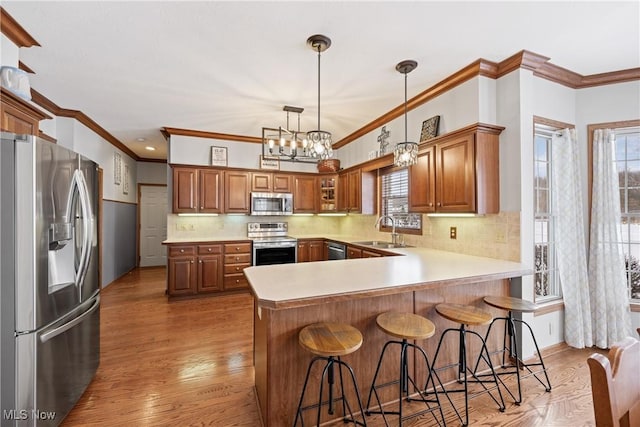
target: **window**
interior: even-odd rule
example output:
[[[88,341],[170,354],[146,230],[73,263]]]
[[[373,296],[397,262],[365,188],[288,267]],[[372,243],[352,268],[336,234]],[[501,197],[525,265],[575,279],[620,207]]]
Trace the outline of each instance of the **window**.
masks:
[[[421,214],[408,213],[408,168],[401,169],[390,169],[383,172],[381,176],[381,184],[380,215],[391,215],[395,220],[396,230],[421,230]],[[389,222],[382,222],[389,226],[384,229],[390,228]]]
[[[550,179],[552,166],[551,145],[552,132],[558,129],[547,125],[535,124],[534,131],[534,231],[535,256],[534,265],[535,297],[536,302],[543,302],[561,297],[561,289],[556,264],[555,242],[553,208],[551,201],[553,190]]]
[[[621,242],[625,256],[625,267],[630,300],[635,303],[640,303],[640,128],[622,128],[614,129],[615,135],[615,149],[616,167],[620,190],[621,222]]]

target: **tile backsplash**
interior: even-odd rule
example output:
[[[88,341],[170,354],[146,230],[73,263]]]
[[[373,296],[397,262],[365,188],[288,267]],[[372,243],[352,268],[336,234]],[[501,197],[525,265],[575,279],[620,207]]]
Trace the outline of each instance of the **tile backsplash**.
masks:
[[[405,244],[414,246],[431,248],[461,253],[515,261],[520,261],[520,212],[500,212],[499,214],[471,217],[430,217],[423,215],[423,235],[404,234]],[[253,217],[244,215],[196,216],[180,217],[173,214],[167,216],[167,231],[169,239],[198,238],[240,238],[246,236],[247,222],[260,221],[288,221],[291,235],[323,236],[339,234],[367,239],[390,240],[390,233],[382,233],[373,228],[378,217],[374,215],[349,215],[341,217],[307,216],[271,217]],[[457,239],[450,239],[450,227],[456,227]]]

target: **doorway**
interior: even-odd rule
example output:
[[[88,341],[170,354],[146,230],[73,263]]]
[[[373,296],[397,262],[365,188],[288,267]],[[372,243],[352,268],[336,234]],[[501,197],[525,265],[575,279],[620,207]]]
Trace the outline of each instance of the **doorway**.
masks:
[[[167,186],[159,184],[139,184],[138,198],[139,214],[138,240],[139,250],[139,267],[163,266],[166,265],[166,247],[161,244],[167,238],[167,211],[168,207],[167,190]]]

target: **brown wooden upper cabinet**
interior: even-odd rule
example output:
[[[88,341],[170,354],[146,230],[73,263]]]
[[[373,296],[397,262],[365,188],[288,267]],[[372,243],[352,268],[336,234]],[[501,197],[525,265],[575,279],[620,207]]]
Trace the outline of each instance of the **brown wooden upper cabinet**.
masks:
[[[258,192],[292,193],[292,178],[291,174],[275,173],[252,172],[251,191]]]
[[[225,171],[225,204],[224,211],[231,213],[243,213],[248,214],[250,211],[250,186],[251,172],[235,171]]]
[[[319,212],[336,212],[338,208],[337,193],[338,195],[338,174],[323,174],[318,177],[319,199]]]
[[[174,213],[222,213],[223,172],[219,170],[209,169],[201,169],[189,167],[173,167],[173,197],[172,201]]]
[[[360,169],[355,169],[340,174],[338,180],[338,210],[342,212],[347,212],[369,214],[373,214],[376,212],[375,193],[375,173],[371,172],[364,172]]]
[[[317,208],[318,195],[317,192],[317,177],[314,175],[294,175],[293,180],[294,186],[293,195],[294,213],[317,213]]]
[[[499,137],[502,127],[478,124],[450,133],[423,147],[420,150],[417,164],[409,168],[409,207],[411,212],[466,213],[487,214],[499,212]]]
[[[0,127],[2,131],[12,132],[18,134],[39,135],[39,121],[46,119],[51,119],[51,117],[33,106],[4,87],[0,87],[1,94],[0,111]]]

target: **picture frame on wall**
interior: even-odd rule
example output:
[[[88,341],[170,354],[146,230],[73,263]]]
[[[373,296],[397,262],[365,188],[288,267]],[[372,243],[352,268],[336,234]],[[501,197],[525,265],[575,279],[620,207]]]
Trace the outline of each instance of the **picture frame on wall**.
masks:
[[[280,170],[280,160],[277,158],[270,157],[266,157],[261,155],[260,158],[260,169],[273,170]]]
[[[228,162],[227,155],[227,147],[223,147],[211,146],[211,166],[227,166]]]
[[[438,136],[438,131],[440,116],[438,115],[423,121],[421,132],[420,140],[421,142],[427,140],[431,139]]]
[[[126,163],[124,166],[123,179],[123,185],[122,189],[124,195],[128,195],[129,193],[129,167]]]
[[[114,185],[120,185],[121,181],[121,172],[122,162],[120,153],[116,152],[114,154]]]

